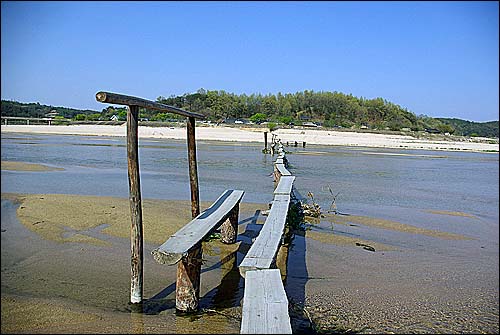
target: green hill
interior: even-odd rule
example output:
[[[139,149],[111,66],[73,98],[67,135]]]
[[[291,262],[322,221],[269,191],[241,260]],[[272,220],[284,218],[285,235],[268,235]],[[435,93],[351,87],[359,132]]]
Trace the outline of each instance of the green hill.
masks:
[[[381,98],[368,99],[338,92],[320,92],[308,91],[289,93],[239,95],[223,91],[199,89],[196,93],[187,93],[181,96],[158,97],[156,101],[202,114],[212,121],[219,122],[226,120],[244,119],[260,122],[268,121],[283,125],[313,123],[324,127],[339,128],[401,131],[400,130],[426,131],[434,133],[447,133],[467,136],[498,137],[499,121],[480,123],[457,119],[443,118],[434,118],[423,115],[416,116],[413,112],[399,105]],[[2,100],[1,107],[1,116],[44,117],[48,112],[56,111],[62,117],[79,121],[109,121],[115,114],[121,122],[126,120],[126,109],[108,106],[100,112],[91,110],[81,110],[63,107],[48,106],[37,103],[24,103]],[[152,121],[166,121],[178,118],[178,116],[151,110],[140,109],[140,118]]]
[[[13,101],[5,100],[1,100],[1,116],[24,117],[43,118],[47,114],[55,111],[60,115],[66,118],[71,119],[75,117],[79,114],[83,114],[88,115],[92,114],[99,113],[98,111],[90,110],[82,110],[63,107],[55,107],[41,104],[37,103],[24,103]]]
[[[451,126],[455,129],[454,135],[471,136],[475,136],[495,138],[499,138],[499,121],[480,122],[476,122],[453,118],[437,118],[442,122]]]

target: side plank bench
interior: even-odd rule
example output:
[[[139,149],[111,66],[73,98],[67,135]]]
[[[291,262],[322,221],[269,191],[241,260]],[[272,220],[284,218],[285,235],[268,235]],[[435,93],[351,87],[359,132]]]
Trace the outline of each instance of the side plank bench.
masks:
[[[221,242],[231,244],[236,242],[238,227],[239,204],[244,194],[243,190],[226,190],[211,206],[202,212],[195,218],[171,236],[167,241],[157,248],[152,251],[152,255],[158,263],[171,265],[178,264],[177,272],[176,291],[176,308],[181,311],[195,311],[198,307],[202,252],[201,249],[201,242],[212,232],[221,227]]]
[[[242,308],[241,334],[291,334],[292,332],[289,314],[288,313],[288,300],[283,285],[279,269],[270,269],[268,270],[248,271],[245,280],[245,287]]]

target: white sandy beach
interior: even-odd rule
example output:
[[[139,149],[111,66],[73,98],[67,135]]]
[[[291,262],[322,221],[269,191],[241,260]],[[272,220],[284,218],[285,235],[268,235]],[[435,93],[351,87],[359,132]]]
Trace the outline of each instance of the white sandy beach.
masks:
[[[464,141],[452,140],[459,137],[455,137],[450,140],[435,139],[437,140],[420,139],[410,136],[351,132],[347,131],[321,130],[313,129],[279,129],[273,132],[284,143],[298,141],[300,146],[303,142],[309,144],[364,147],[405,149],[441,150],[450,151],[499,152],[498,139],[488,141],[484,139],[470,139],[462,138]],[[1,132],[11,132],[41,134],[91,135],[100,136],[126,136],[126,127],[109,125],[71,125],[67,126],[45,125],[1,125]],[[231,141],[240,142],[264,142],[264,134],[265,128],[237,128],[222,126],[204,126],[196,128],[196,139],[201,140]],[[179,127],[155,127],[139,126],[139,138],[186,139],[186,129]],[[271,142],[271,136],[268,136],[268,141]]]

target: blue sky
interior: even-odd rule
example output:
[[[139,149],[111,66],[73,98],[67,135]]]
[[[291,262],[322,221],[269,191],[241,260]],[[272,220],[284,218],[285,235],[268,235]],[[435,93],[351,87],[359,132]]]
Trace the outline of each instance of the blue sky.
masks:
[[[1,1],[1,99],[100,110],[108,105],[96,102],[95,93],[102,90],[132,95],[154,100],[159,96],[180,95],[194,92],[200,88],[238,93],[292,93],[305,90],[341,92],[367,98],[381,97],[407,108],[418,115],[423,114],[435,117],[455,117],[475,121],[499,120],[499,5],[497,1],[447,2],[281,2],[120,2],[19,2]]]

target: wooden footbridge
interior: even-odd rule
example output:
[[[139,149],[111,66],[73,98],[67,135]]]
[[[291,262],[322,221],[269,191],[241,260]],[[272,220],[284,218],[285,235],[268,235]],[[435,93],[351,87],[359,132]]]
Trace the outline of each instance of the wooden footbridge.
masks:
[[[176,310],[183,312],[193,312],[198,310],[202,256],[202,241],[218,228],[221,232],[221,242],[230,244],[236,242],[238,229],[239,205],[244,194],[244,190],[227,190],[207,209],[200,214],[195,135],[195,119],[204,119],[203,115],[186,111],[175,107],[135,97],[105,92],[97,92],[96,99],[100,102],[128,106],[127,119],[127,144],[129,196],[131,215],[131,279],[130,302],[134,304],[143,304],[143,232],[138,147],[138,112],[140,107],[178,114],[187,117],[187,134],[192,220],[183,227],[152,252],[154,259],[161,264],[177,265],[176,294]],[[273,141],[272,152],[276,151],[278,155],[274,165],[274,179],[275,187],[272,204],[262,229],[239,266],[240,274],[246,279],[242,307],[241,333],[260,333],[264,334],[292,332],[288,310],[288,301],[283,285],[280,272],[276,267],[276,258],[283,239],[290,204],[293,199],[293,183],[295,178],[286,168],[287,161],[282,143]],[[267,133],[264,134],[267,149]]]
[[[295,177],[287,170],[285,165],[286,159],[283,147],[279,142],[278,147],[278,157],[274,165],[274,177],[275,183],[274,198],[267,218],[263,226],[239,267],[240,273],[245,279],[245,285],[242,314],[241,333],[250,334],[279,334],[292,333],[288,309],[288,300],[283,285],[280,272],[276,267],[276,257],[284,235],[287,216],[292,195],[292,188]]]

